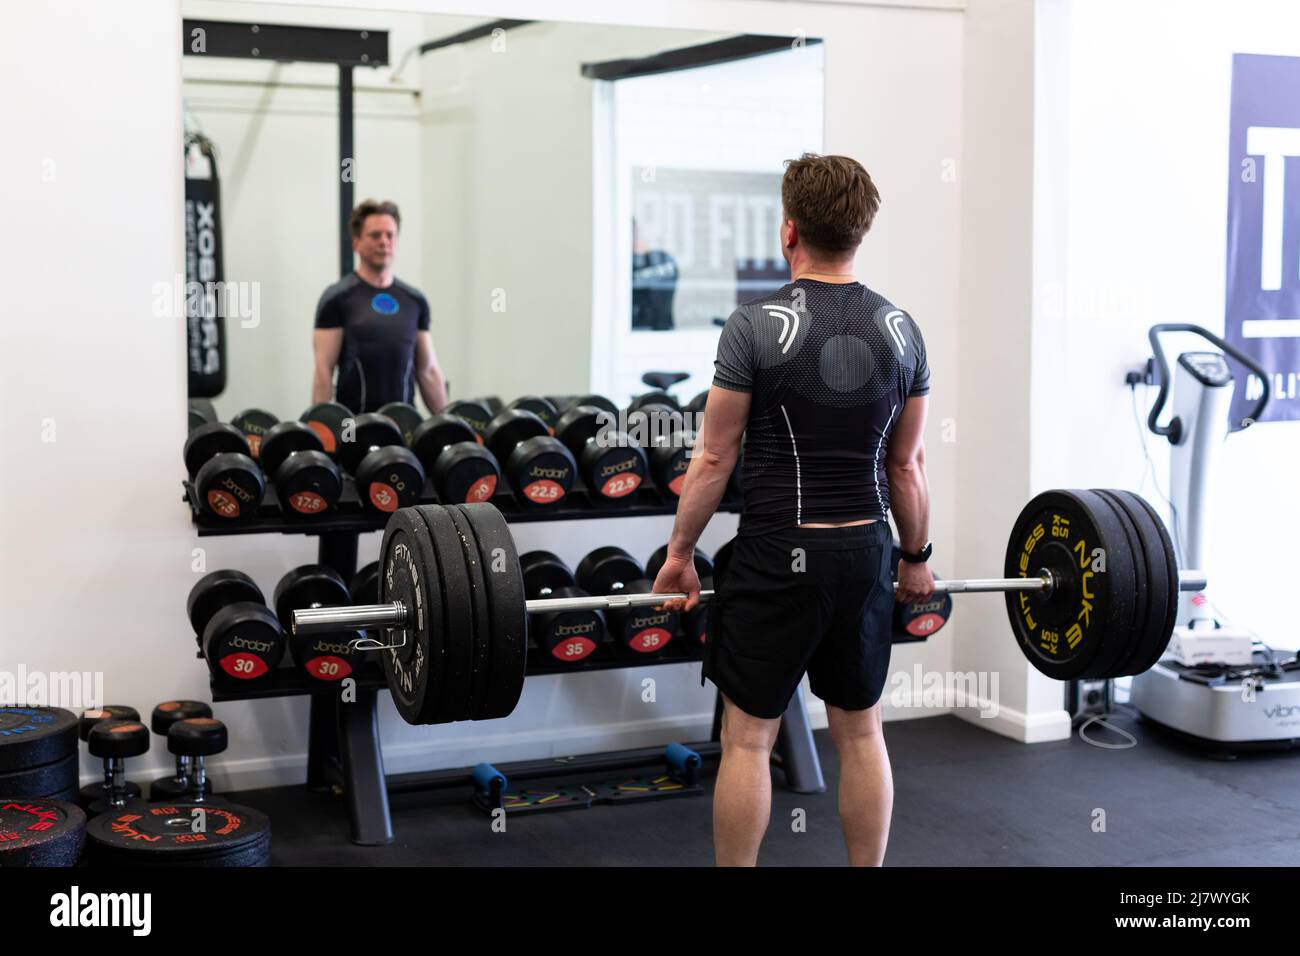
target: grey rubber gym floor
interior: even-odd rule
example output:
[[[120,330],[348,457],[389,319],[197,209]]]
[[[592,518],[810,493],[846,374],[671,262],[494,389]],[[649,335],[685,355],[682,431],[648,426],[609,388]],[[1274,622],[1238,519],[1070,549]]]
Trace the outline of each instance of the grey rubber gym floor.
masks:
[[[895,781],[894,813],[886,865],[1031,865],[1264,866],[1300,864],[1300,752],[1253,755],[1230,761],[1211,759],[1122,713],[1113,722],[1136,736],[1136,747],[1106,750],[1079,739],[1025,746],[948,716],[886,723],[885,730]],[[382,847],[352,846],[341,800],[331,795],[289,787],[230,793],[229,798],[270,814],[274,865],[701,866],[712,865],[710,796],[509,817],[506,833],[492,833],[488,817],[470,804],[468,788],[392,797],[394,844]],[[828,787],[823,794],[799,794],[783,789],[781,771],[773,771],[774,809],[759,864],[834,866],[846,863],[836,810],[837,760],[826,730],[815,737]],[[792,832],[792,814],[806,811],[806,832]],[[1088,735],[1106,742],[1122,742],[1121,738],[1094,728]],[[711,795],[714,777],[711,769],[704,780]]]

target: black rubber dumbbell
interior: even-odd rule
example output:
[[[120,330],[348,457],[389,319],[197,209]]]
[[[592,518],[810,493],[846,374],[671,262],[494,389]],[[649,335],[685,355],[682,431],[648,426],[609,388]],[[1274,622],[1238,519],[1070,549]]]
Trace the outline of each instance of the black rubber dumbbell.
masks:
[[[412,444],[413,436],[415,431],[423,421],[423,417],[413,405],[403,402],[391,402],[380,407],[377,411],[393,420],[402,434],[403,441],[409,448]]]
[[[346,606],[354,603],[347,585],[337,571],[325,565],[313,564],[298,567],[285,574],[276,586],[273,601],[277,616],[289,640],[290,654],[296,666],[313,679],[325,682],[335,682],[354,675],[363,665],[364,655],[352,643],[366,636],[356,630],[304,635],[293,633],[292,616],[295,610],[313,608]]]
[[[708,602],[701,602],[697,607],[681,614],[680,629],[688,648],[701,648],[707,641],[708,611]],[[693,562],[701,584],[701,590],[712,590],[714,586],[714,563],[707,553],[695,549]],[[664,544],[651,555],[645,566],[647,579],[653,584],[666,561],[668,545]]]
[[[486,402],[471,400],[459,400],[448,403],[441,411],[442,414],[454,415],[463,420],[473,428],[480,442],[484,440],[488,426],[496,412],[489,407]]]
[[[356,480],[358,496],[364,507],[376,513],[390,514],[399,508],[411,506],[419,502],[423,492],[425,472],[418,458],[404,443],[401,430],[390,417],[377,413],[365,413],[358,416],[344,428],[343,439],[339,447],[340,463]]]
[[[257,408],[249,408],[239,413],[232,418],[230,424],[241,431],[245,435],[252,457],[255,461],[259,458],[261,441],[265,436],[279,421],[278,417],[267,411]]]
[[[611,420],[607,413],[595,406],[577,405],[565,411],[557,423],[556,436],[569,450],[577,462],[579,471],[590,495],[597,500],[612,502],[627,501],[645,480],[648,472],[648,460],[644,450],[625,433],[617,429],[617,419]]]
[[[135,797],[130,796],[125,777],[125,759],[148,753],[150,745],[149,729],[138,720],[107,719],[93,723],[87,737],[88,750],[92,756],[104,760],[104,795],[88,804],[86,810],[89,815],[97,815],[112,809],[121,808],[140,795],[137,787]]]
[[[161,703],[154,708],[151,717],[151,730],[166,739],[172,726],[182,720],[213,717],[210,705],[199,701],[174,700]],[[189,755],[176,754],[175,774],[154,780],[151,784],[149,802],[168,802],[183,798],[194,791],[195,785],[190,781],[191,772]],[[205,778],[204,793],[209,794],[212,790],[210,781]]]
[[[537,415],[522,409],[511,409],[500,412],[489,424],[484,440],[488,448],[496,457],[518,500],[523,503],[541,506],[553,506],[563,501],[572,488],[577,467],[573,454],[557,439],[551,436],[547,427]]]
[[[79,736],[83,742],[87,742],[92,728],[97,724],[106,720],[139,721],[140,717],[137,709],[124,705],[106,705],[100,708],[83,711],[79,718]],[[113,783],[109,769],[106,764],[104,781],[85,785],[79,790],[78,803],[83,809],[87,809],[91,804],[106,798],[111,791]],[[141,798],[142,791],[138,784],[128,780],[123,780],[123,789],[126,800]]]
[[[252,681],[266,677],[283,659],[286,642],[284,632],[277,617],[267,608],[261,591],[248,575],[232,568],[210,572],[198,581],[187,598],[187,612],[199,643],[200,650],[214,678]]]
[[[547,426],[549,434],[556,435],[556,426],[559,415],[558,409],[552,401],[545,397],[530,395],[517,398],[505,406],[506,411],[517,408],[532,412]]]
[[[272,427],[262,441],[260,460],[265,474],[274,484],[282,512],[287,516],[312,517],[330,512],[335,508],[342,491],[342,477],[339,467],[327,453],[317,430],[299,421],[284,421]]]
[[[478,435],[466,421],[458,416],[439,413],[424,421],[414,432],[411,448],[429,475],[436,495],[442,504],[481,503],[492,500],[500,484],[501,468],[495,456],[482,443]]]
[[[345,406],[336,402],[328,401],[312,405],[302,413],[299,420],[314,430],[320,439],[325,453],[336,459],[343,435],[344,423],[353,417],[353,413]]]
[[[204,802],[211,798],[212,790],[206,773],[205,758],[224,752],[228,745],[228,734],[225,725],[213,717],[196,717],[175,721],[167,731],[168,750],[179,759],[185,758],[189,769],[187,780],[190,789],[179,798],[193,802]],[[154,798],[150,802],[160,802]]]
[[[604,613],[597,609],[538,612],[530,614],[528,630],[536,646],[556,660],[566,663],[573,663],[587,658],[605,642],[606,628]],[[526,553],[519,558],[526,595],[528,600],[588,596],[588,592],[577,586],[573,571],[554,553],[539,550]]]
[[[577,584],[592,595],[618,595],[652,593],[652,582],[648,580],[644,569],[629,553],[615,545],[594,550],[583,558],[576,571]],[[611,608],[606,613],[608,629],[614,644],[640,654],[658,653],[669,645],[678,630],[678,612],[645,607]]]
[[[579,405],[592,406],[600,410],[608,412],[617,421],[619,414],[619,407],[604,395],[593,394],[578,396],[549,396],[550,400],[555,404],[561,415],[570,409]]]
[[[680,413],[681,409],[676,398],[670,394],[661,390],[654,390],[637,396],[629,403],[628,410],[630,412],[645,409],[651,406],[663,406]]]
[[[195,489],[199,504],[205,513],[230,521],[251,517],[263,497],[265,486],[261,471],[253,460],[245,435],[232,425],[221,423],[207,423],[189,432],[183,451],[184,462]]]

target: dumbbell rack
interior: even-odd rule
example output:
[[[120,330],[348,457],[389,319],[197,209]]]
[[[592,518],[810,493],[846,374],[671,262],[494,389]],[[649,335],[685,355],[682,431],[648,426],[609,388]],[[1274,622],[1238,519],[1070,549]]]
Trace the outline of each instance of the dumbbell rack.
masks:
[[[385,776],[377,715],[378,692],[388,689],[382,675],[361,672],[356,679],[356,700],[343,707],[336,686],[313,680],[287,664],[250,686],[209,678],[213,702],[310,695],[307,787],[322,790],[340,788],[346,801],[353,843],[384,846],[393,840],[388,794],[471,784],[471,768]],[[307,519],[284,515],[270,486],[256,513],[233,523],[202,512],[193,482],[184,481],[184,497],[199,537],[266,533],[301,534],[319,537],[318,561],[350,581],[357,570],[358,534],[382,530],[388,517],[364,510],[351,478],[345,478],[343,493],[333,514]],[[597,501],[579,483],[562,503],[544,508],[520,504],[510,491],[499,492],[491,501],[511,523],[675,514],[676,502],[651,487],[641,487],[628,500],[613,505]],[[797,792],[822,792],[825,788],[801,692],[796,694],[784,716],[773,760],[785,773],[787,785]],[[535,648],[528,649],[527,674],[533,676],[686,663],[701,659],[691,650],[670,649],[642,660],[606,645],[581,662],[563,663]],[[615,770],[654,762],[662,757],[663,748],[649,748],[497,765],[507,777],[536,778],[548,770],[560,775],[580,765],[583,770]],[[704,759],[720,755],[721,695],[717,696],[710,740],[688,745]],[[717,510],[738,513],[740,501],[728,497]],[[440,503],[427,482],[421,504]]]

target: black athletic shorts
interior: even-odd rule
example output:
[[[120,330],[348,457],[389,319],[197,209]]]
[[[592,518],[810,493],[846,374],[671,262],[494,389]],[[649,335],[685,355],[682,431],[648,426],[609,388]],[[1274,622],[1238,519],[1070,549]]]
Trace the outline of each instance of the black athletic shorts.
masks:
[[[729,550],[720,552],[714,578],[716,592],[710,604],[703,672],[727,697],[747,713],[760,718],[778,718],[784,712],[805,672],[809,675],[812,692],[828,704],[847,710],[865,709],[879,701],[887,675],[891,646],[893,595],[891,572],[891,533],[885,520],[868,524],[834,528],[791,528],[734,539]]]

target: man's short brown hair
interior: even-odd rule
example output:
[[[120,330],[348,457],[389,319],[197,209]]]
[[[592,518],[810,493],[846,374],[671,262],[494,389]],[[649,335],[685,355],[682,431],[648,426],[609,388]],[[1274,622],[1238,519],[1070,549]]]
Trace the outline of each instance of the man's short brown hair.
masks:
[[[352,236],[356,238],[360,238],[366,218],[371,215],[388,215],[393,217],[400,232],[400,213],[397,205],[391,201],[380,201],[372,199],[365,199],[352,212],[349,219],[349,224]]]
[[[794,221],[801,241],[820,253],[835,256],[853,252],[869,229],[880,204],[880,195],[866,170],[855,160],[847,156],[804,153],[798,160],[787,160],[781,191],[785,217]]]

